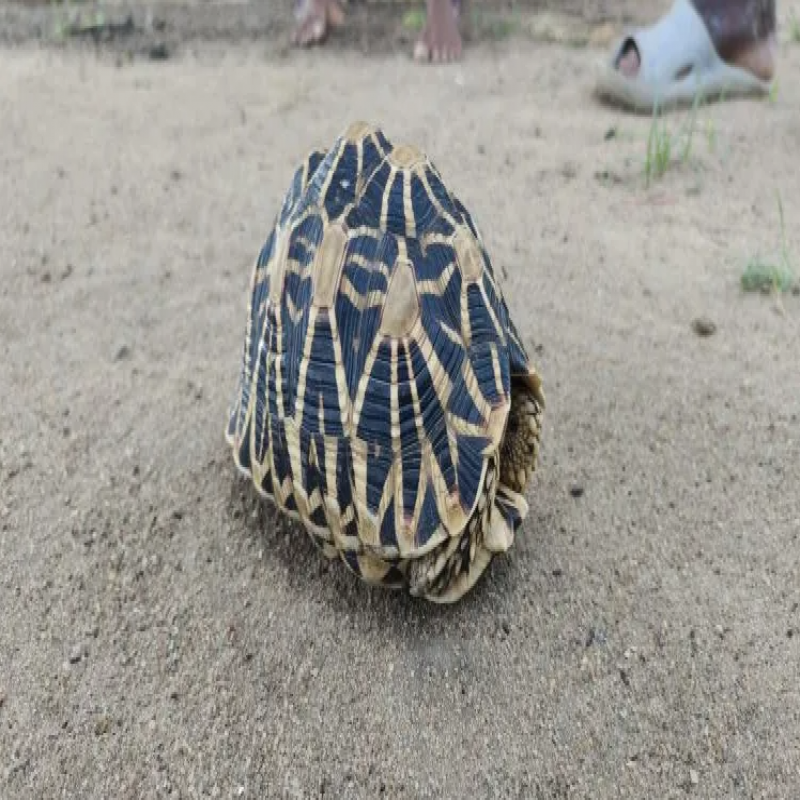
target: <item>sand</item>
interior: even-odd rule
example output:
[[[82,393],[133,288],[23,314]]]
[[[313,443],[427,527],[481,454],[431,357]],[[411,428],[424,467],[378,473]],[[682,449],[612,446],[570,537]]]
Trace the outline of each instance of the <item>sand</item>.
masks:
[[[800,46],[782,43],[780,89],[774,101],[736,101],[699,109],[690,152],[674,143],[672,165],[647,187],[643,171],[650,120],[602,107],[590,98],[592,66],[604,51],[516,38],[473,44],[457,67],[419,68],[401,47],[382,55],[336,45],[310,54],[284,53],[277,38],[248,43],[197,41],[160,63],[29,41],[0,50],[0,610],[0,798],[127,798],[797,798],[800,786],[800,296],[743,293],[739,281],[748,260],[781,250],[780,196],[788,251],[800,272],[800,183],[797,178]],[[392,138],[421,144],[475,215],[490,249],[513,315],[544,380],[548,403],[539,470],[528,491],[531,512],[509,556],[495,562],[473,593],[457,606],[441,608],[359,584],[341,565],[324,563],[304,533],[260,504],[235,470],[222,435],[239,365],[250,265],[266,235],[296,161],[358,117],[381,123]],[[675,138],[690,116],[680,111],[664,119]],[[713,322],[699,336],[695,319]]]

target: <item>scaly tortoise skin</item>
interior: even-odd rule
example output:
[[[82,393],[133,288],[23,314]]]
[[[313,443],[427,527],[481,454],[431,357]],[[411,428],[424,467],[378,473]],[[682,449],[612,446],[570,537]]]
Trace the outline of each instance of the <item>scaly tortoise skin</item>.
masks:
[[[529,509],[523,491],[537,464],[544,399],[540,378],[527,356],[505,304],[480,234],[465,206],[445,186],[433,163],[412,145],[393,145],[379,128],[356,121],[326,151],[314,150],[298,168],[253,271],[240,377],[226,432],[237,468],[287,515],[301,521],[328,558],[340,557],[353,572],[369,583],[400,589],[435,602],[455,602],[473,586],[494,555],[507,551]]]

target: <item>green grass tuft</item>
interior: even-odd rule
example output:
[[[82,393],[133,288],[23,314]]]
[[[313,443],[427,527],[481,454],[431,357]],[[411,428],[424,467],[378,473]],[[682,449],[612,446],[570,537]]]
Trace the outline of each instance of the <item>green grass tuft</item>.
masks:
[[[490,11],[470,5],[469,9],[471,26],[476,34],[491,40],[502,41],[518,33],[521,28],[519,13],[514,7],[510,13]]]
[[[691,159],[694,133],[697,126],[697,114],[701,99],[699,93],[694,100],[688,118],[680,130],[674,133],[669,130],[664,119],[660,114],[658,103],[654,107],[653,116],[647,141],[644,169],[646,186],[649,187],[652,181],[662,177],[673,162],[673,153],[679,150],[681,162],[686,163]]]
[[[800,43],[800,23],[794,11],[792,11],[789,16],[789,20],[788,27],[790,40],[795,43]]]
[[[742,289],[747,292],[782,293],[795,289],[798,285],[797,280],[792,264],[788,246],[786,241],[784,216],[781,198],[777,197],[780,221],[781,243],[781,250],[779,258],[774,262],[764,260],[759,257],[750,258],[740,279]]]
[[[646,186],[649,186],[652,180],[662,177],[668,168],[672,159],[672,136],[659,114],[657,103],[654,108],[653,118],[648,136],[644,169]]]
[[[421,32],[424,27],[426,16],[424,9],[417,8],[419,9],[410,9],[404,14],[402,22],[404,28],[414,32]]]
[[[781,264],[769,263],[760,259],[758,256],[749,261],[741,277],[741,288],[747,292],[759,292],[768,293],[773,292],[782,293],[790,291],[795,285],[794,274]]]

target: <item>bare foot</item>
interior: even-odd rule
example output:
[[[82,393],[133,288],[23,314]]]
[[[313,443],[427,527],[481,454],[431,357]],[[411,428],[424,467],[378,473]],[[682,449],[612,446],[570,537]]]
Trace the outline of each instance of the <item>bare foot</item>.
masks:
[[[421,36],[417,42],[414,51],[414,60],[440,62],[450,61],[460,58],[462,50],[462,42],[459,29],[460,3],[449,0],[427,0],[427,15],[426,24]]]
[[[344,12],[337,0],[301,0],[296,6],[295,13],[297,24],[292,40],[294,45],[306,47],[323,42],[327,35],[329,27],[339,27],[344,21]]]

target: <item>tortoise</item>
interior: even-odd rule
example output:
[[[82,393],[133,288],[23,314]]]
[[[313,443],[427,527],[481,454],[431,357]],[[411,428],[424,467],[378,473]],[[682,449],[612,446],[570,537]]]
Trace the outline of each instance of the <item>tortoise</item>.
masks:
[[[494,556],[507,551],[529,510],[524,490],[537,465],[544,401],[540,376],[530,361],[506,305],[480,232],[465,206],[445,185],[433,162],[413,145],[392,143],[380,127],[354,121],[326,151],[313,149],[297,168],[253,268],[241,368],[225,434],[237,469],[285,514],[303,524],[326,557],[339,558],[362,580],[440,603],[455,603],[473,587]]]

